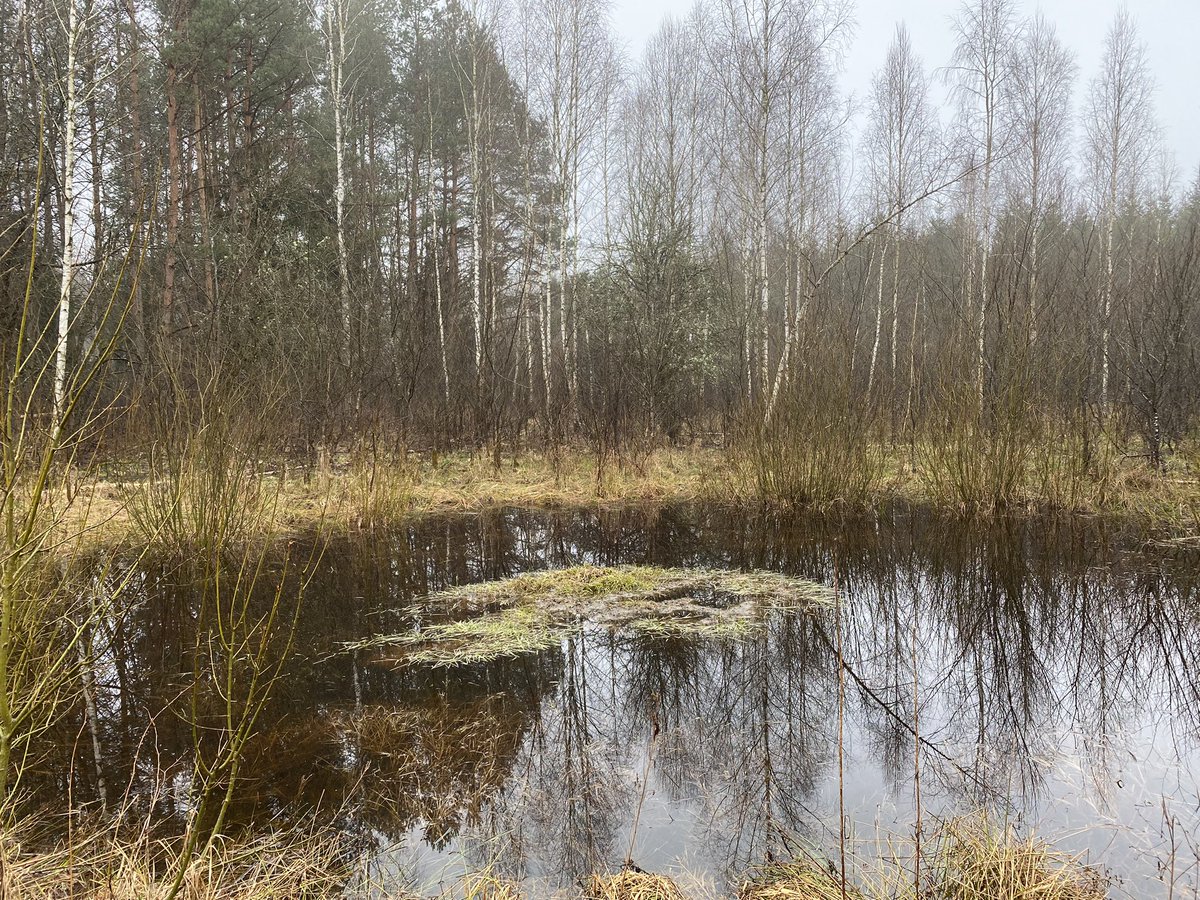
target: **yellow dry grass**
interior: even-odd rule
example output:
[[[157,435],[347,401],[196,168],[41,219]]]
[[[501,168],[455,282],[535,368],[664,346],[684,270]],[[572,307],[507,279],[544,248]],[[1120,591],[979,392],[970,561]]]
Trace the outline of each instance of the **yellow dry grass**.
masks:
[[[1103,900],[1107,895],[1107,883],[1096,871],[1078,864],[1076,859],[1055,851],[1046,843],[1033,837],[1018,837],[1010,827],[999,827],[981,813],[950,820],[942,825],[933,862],[933,877],[938,887],[938,896],[947,900]]]
[[[844,900],[860,900],[863,896],[859,891],[848,885],[844,893],[839,877],[831,871],[812,860],[805,860],[772,864],[759,868],[740,888],[738,894],[739,900]]]
[[[155,900],[168,897],[177,873],[170,848],[144,834],[123,840],[111,829],[99,829],[87,835],[75,834],[71,842],[46,845],[30,842],[27,835],[10,829],[0,832],[0,896],[7,900]],[[207,853],[192,860],[185,869],[177,896],[181,900],[264,900],[322,898],[338,895],[347,877],[342,845],[334,835],[320,832],[267,834],[250,840],[218,840]]]
[[[590,900],[684,900],[685,896],[674,880],[667,876],[649,873],[632,868],[626,868],[615,874],[593,875],[590,879],[585,891],[585,896]]]
[[[470,874],[464,879],[463,888],[464,900],[521,900],[522,895],[518,887],[511,881],[497,875],[489,869]]]
[[[366,461],[352,455],[323,471],[305,473],[264,465],[260,476],[278,499],[271,527],[274,534],[297,534],[322,529],[325,533],[395,525],[430,514],[481,510],[505,506],[531,508],[590,508],[636,504],[668,504],[700,500],[755,505],[766,502],[724,451],[691,448],[657,451],[639,468],[608,467],[599,479],[592,454],[564,451],[557,461],[532,452],[497,469],[489,457],[455,452],[434,460],[413,455]],[[1182,541],[1200,542],[1200,465],[1190,457],[1173,461],[1166,474],[1153,473],[1140,459],[1116,458],[1100,473],[1072,473],[1052,450],[1039,451],[1020,481],[1012,509],[1123,517],[1168,530]],[[147,539],[130,513],[128,499],[141,483],[136,478],[82,478],[70,505],[62,495],[53,498],[61,516],[56,532],[73,538],[62,545],[65,550],[143,544]],[[922,452],[896,446],[883,456],[881,473],[868,500],[873,506],[896,500],[948,509],[960,507],[931,481]]]

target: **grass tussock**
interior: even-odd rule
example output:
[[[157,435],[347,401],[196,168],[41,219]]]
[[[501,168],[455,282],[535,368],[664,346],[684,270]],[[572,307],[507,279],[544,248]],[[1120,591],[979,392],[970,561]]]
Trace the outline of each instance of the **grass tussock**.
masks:
[[[405,454],[397,452],[382,452],[376,446],[362,448],[352,454],[346,473],[337,481],[327,480],[330,490],[326,497],[341,495],[339,505],[352,528],[359,529],[393,528],[408,518],[412,510],[414,481],[412,468]]]
[[[949,900],[1103,900],[1107,895],[1107,883],[1099,873],[1068,856],[1055,852],[1048,844],[1033,837],[1018,838],[1011,827],[998,827],[981,814],[949,820],[942,827],[932,867],[936,896]]]
[[[805,860],[782,863],[774,863],[759,868],[738,890],[738,900],[844,900],[863,900],[863,894],[848,884],[844,892],[839,876],[812,860]]]
[[[628,867],[615,874],[593,875],[588,882],[585,892],[586,900],[684,900],[685,895],[673,879],[667,876],[650,873]]]
[[[431,616],[454,617],[407,633],[376,636],[344,646],[349,650],[386,649],[384,660],[400,664],[445,667],[478,663],[552,649],[584,619],[652,637],[677,638],[736,639],[755,633],[770,610],[809,608],[831,602],[831,592],[825,586],[772,572],[743,573],[705,569],[676,569],[645,566],[603,567],[585,565],[552,571],[528,573],[499,581],[455,587],[428,596],[421,605]]]
[[[983,812],[942,821],[921,852],[921,884],[914,885],[911,863],[903,852],[874,863],[850,859],[851,867],[864,877],[864,886],[854,884],[849,876],[844,886],[834,864],[808,856],[792,862],[768,864],[753,872],[738,891],[739,900],[905,900],[1105,900],[1108,882],[1100,873],[1034,837],[1020,837],[1012,827],[999,826]]]
[[[510,880],[500,877],[490,870],[486,870],[466,876],[463,882],[463,900],[522,900],[523,895],[517,885]]]
[[[84,837],[76,834],[70,844],[41,845],[30,840],[30,835],[10,829],[0,832],[0,895],[7,900],[161,900],[170,897],[177,873],[174,847],[143,834],[123,841],[110,829],[100,829]],[[344,845],[335,835],[316,831],[275,833],[242,840],[226,839],[214,842],[208,852],[187,864],[175,896],[184,900],[274,900],[278,898],[321,898],[339,895],[349,876]]]

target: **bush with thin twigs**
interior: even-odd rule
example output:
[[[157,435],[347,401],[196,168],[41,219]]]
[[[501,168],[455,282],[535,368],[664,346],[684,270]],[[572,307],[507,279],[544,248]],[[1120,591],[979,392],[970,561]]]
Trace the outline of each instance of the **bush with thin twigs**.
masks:
[[[768,412],[761,408],[751,409],[730,446],[730,458],[740,492],[774,505],[798,507],[864,506],[882,482],[884,453],[872,430],[866,401],[858,398],[834,377],[817,377],[788,389]]]
[[[1023,395],[1014,389],[982,410],[977,398],[968,387],[958,386],[946,393],[941,410],[941,421],[920,445],[920,468],[929,493],[940,504],[988,511],[999,510],[1015,505],[1024,495],[1026,470],[1035,441],[1033,423]]]
[[[179,388],[170,412],[164,412],[155,428],[147,478],[124,491],[130,516],[144,542],[157,546],[178,557],[218,553],[269,528],[274,517],[278,493],[260,471],[259,457],[267,435],[262,399],[247,396],[245,392],[213,375],[196,394]]]

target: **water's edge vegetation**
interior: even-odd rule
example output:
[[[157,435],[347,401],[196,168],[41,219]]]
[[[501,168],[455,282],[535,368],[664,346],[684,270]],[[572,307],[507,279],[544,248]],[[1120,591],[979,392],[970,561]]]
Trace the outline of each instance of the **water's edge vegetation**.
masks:
[[[94,548],[175,541],[177,550],[198,539],[209,514],[221,517],[221,504],[247,507],[269,501],[256,527],[277,537],[391,527],[429,515],[505,507],[558,508],[702,502],[786,512],[816,509],[831,514],[879,514],[895,503],[927,507],[941,514],[977,519],[1030,516],[1053,520],[1100,517],[1140,527],[1159,538],[1183,545],[1200,545],[1200,468],[1181,455],[1166,474],[1150,471],[1138,457],[1116,461],[1106,473],[1063,483],[1030,461],[1000,490],[979,489],[978,484],[994,476],[980,459],[961,483],[929,461],[933,448],[878,447],[872,464],[857,472],[851,462],[837,468],[812,467],[800,485],[788,481],[802,444],[765,459],[744,448],[662,448],[633,461],[608,461],[585,449],[514,453],[498,464],[489,453],[348,452],[321,465],[255,458],[249,450],[227,449],[215,463],[205,455],[184,471],[148,474],[145,461],[111,463],[73,481],[74,496],[59,526]],[[1044,461],[1054,458],[1055,448],[1039,448],[1036,455]],[[842,490],[847,480],[859,482],[858,490]]]

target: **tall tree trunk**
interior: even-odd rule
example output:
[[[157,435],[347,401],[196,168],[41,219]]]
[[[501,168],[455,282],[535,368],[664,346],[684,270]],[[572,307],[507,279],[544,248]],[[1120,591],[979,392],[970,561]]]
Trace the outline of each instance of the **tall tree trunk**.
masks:
[[[166,236],[164,254],[164,275],[160,326],[165,337],[171,328],[175,298],[175,284],[181,196],[182,192],[182,164],[178,116],[179,107],[177,94],[178,70],[174,55],[170,55],[166,67],[168,167],[168,198],[166,214]],[[175,28],[177,40],[179,36],[179,27],[177,23]]]
[[[351,344],[352,318],[350,297],[348,256],[345,218],[346,192],[344,104],[344,67],[346,60],[346,27],[345,0],[326,0],[327,29],[327,54],[329,86],[334,116],[335,184],[335,222],[339,280],[339,307],[341,318],[341,357],[343,366],[349,368],[351,361]]]
[[[72,310],[72,289],[76,265],[74,242],[75,168],[75,121],[77,113],[76,81],[80,27],[77,0],[68,0],[67,27],[67,56],[65,73],[62,174],[61,179],[62,209],[61,275],[58,306],[57,337],[54,388],[55,430],[62,429],[67,382],[68,341]]]
[[[198,78],[193,72],[194,109],[193,124],[196,161],[196,187],[202,248],[205,300],[209,305],[219,333],[214,256],[211,235],[206,156],[204,150],[203,113],[200,87]]]

